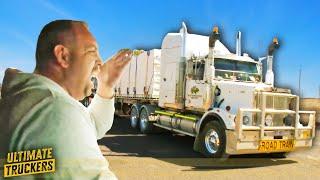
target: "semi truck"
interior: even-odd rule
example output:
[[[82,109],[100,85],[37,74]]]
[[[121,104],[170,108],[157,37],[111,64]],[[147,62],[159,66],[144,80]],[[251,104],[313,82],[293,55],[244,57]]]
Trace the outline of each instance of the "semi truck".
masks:
[[[266,56],[256,61],[246,53],[241,54],[241,32],[238,32],[236,40],[236,52],[232,53],[221,41],[218,27],[214,27],[210,36],[188,33],[187,26],[183,23],[179,32],[166,34],[162,42],[161,49],[154,49],[146,51],[138,50],[133,53],[132,59],[114,89],[116,112],[121,112],[130,116],[130,124],[132,128],[136,128],[143,133],[152,133],[156,128],[160,128],[194,137],[193,149],[208,157],[219,158],[237,154],[252,154],[261,153],[284,154],[297,149],[311,147],[315,132],[315,111],[299,111],[299,97],[291,93],[291,89],[278,88],[274,86],[273,59],[275,51],[280,47],[278,40],[274,38],[268,49]],[[263,63],[266,59],[267,69],[263,74]]]

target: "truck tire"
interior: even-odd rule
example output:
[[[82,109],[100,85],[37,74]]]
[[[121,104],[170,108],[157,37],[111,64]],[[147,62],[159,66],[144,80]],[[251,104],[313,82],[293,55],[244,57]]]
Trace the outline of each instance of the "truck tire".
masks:
[[[204,156],[212,158],[227,158],[227,156],[225,152],[226,146],[226,138],[225,129],[219,122],[215,121],[211,121],[206,124],[202,130],[199,135],[200,145],[200,151]]]
[[[118,116],[122,114],[123,113],[119,110],[121,110],[121,103],[119,102],[115,102],[114,106],[115,110],[114,116],[116,117],[120,117]]]
[[[143,107],[140,112],[140,116],[139,127],[141,132],[145,134],[150,133],[151,133],[154,127],[152,122],[150,121],[149,120],[150,111],[149,113],[148,108],[144,107]]]
[[[130,125],[132,128],[136,128],[138,127],[139,119],[139,107],[136,105],[132,105],[130,116]]]

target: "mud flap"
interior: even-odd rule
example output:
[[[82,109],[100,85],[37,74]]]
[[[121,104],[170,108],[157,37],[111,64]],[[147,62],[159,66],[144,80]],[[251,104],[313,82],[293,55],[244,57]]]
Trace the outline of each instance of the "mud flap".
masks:
[[[197,152],[200,152],[201,150],[200,145],[201,147],[200,142],[199,135],[197,135],[194,142],[193,146],[193,150]]]

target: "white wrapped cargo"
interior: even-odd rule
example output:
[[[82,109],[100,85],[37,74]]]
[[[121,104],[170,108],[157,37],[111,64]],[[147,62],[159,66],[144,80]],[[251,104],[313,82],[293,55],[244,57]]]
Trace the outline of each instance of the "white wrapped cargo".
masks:
[[[147,70],[146,74],[146,80],[145,87],[146,95],[151,98],[159,98],[160,84],[160,78],[161,80],[160,73],[160,68],[161,50],[157,49],[152,49],[154,50],[149,51],[150,53],[149,57],[147,62],[148,62]]]
[[[118,85],[119,88],[120,86],[120,90],[117,95],[122,95],[120,96],[126,95],[128,94],[129,84],[129,73],[130,65],[127,65],[124,70],[122,76],[122,77],[119,82]]]
[[[119,82],[115,85],[114,90],[115,95],[120,95],[120,92],[121,82],[119,79]]]
[[[148,69],[148,67],[147,65],[149,57],[147,52],[144,52],[138,56],[137,59],[137,63],[136,80],[136,97],[144,97],[145,94],[144,89],[145,91],[146,81],[147,77],[146,77]]]
[[[135,90],[136,84],[136,78],[137,64],[138,56],[133,56],[131,62],[130,60],[129,69],[129,96],[134,96],[136,93],[136,88]]]
[[[125,69],[123,74],[120,80],[115,87],[121,88],[119,92],[117,90],[117,96],[133,97],[142,98],[140,97],[153,98],[159,98],[160,82],[160,64],[161,50],[157,49],[152,49],[154,50],[146,51],[137,56],[133,56],[132,59]]]

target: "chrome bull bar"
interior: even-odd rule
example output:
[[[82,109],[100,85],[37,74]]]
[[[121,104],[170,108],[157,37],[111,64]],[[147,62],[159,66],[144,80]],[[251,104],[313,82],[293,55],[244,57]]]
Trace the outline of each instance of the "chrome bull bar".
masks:
[[[240,142],[242,139],[243,131],[260,131],[260,140],[262,140],[266,139],[265,136],[265,130],[289,130],[294,131],[294,135],[295,139],[299,139],[299,133],[297,133],[301,130],[311,130],[312,134],[311,138],[315,138],[315,116],[316,112],[314,111],[299,111],[299,97],[295,95],[282,93],[277,93],[263,92],[259,95],[262,95],[262,102],[260,108],[255,109],[239,108],[236,118],[235,123],[235,130],[237,137],[237,138]],[[286,109],[285,110],[269,109],[266,108],[266,97],[268,96],[278,96],[296,98],[296,104],[295,111]],[[275,114],[279,114],[283,113],[288,114],[295,114],[295,122],[294,126],[266,126],[265,123],[265,118],[267,113]],[[243,117],[246,112],[249,113],[260,113],[261,115],[261,122],[259,125],[255,126],[247,126],[243,125]],[[308,125],[306,126],[302,126],[299,121],[300,119],[300,114],[302,114],[309,115],[308,120]]]

